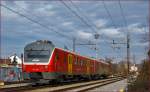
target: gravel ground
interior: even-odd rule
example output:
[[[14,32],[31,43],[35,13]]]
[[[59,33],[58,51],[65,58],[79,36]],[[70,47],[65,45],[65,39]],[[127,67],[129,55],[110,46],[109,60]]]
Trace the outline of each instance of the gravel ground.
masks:
[[[91,92],[125,92],[122,90],[125,90],[127,86],[127,79],[122,80],[111,84],[110,84],[100,87],[90,90],[88,91]]]

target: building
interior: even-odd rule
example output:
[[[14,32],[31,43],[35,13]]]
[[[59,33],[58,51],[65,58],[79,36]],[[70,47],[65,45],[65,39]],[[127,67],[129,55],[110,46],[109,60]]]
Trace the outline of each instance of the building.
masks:
[[[11,63],[11,59],[0,59],[0,66],[4,66],[12,64]]]

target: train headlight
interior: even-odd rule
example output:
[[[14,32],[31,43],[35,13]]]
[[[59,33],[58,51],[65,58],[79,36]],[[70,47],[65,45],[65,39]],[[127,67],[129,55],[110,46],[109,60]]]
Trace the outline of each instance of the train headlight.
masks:
[[[45,69],[49,68],[47,67],[49,66],[45,66]]]

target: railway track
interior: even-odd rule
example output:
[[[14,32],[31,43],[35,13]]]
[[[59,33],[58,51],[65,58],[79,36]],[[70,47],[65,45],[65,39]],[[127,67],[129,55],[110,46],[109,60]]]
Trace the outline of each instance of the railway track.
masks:
[[[43,85],[35,87],[34,88],[31,84],[24,86],[17,87],[5,88],[0,89],[0,92],[54,92],[58,91],[56,92],[61,91],[59,92],[66,91],[70,91],[68,92],[76,91],[81,92],[79,91],[84,91],[95,88],[95,87],[102,86],[108,84],[124,79],[124,77],[115,77],[117,78],[112,78],[100,80],[91,81],[87,82],[83,81],[77,82],[73,82],[65,83],[50,85]]]
[[[67,92],[65,91],[72,92],[81,92],[89,90],[94,88],[108,84],[119,81],[125,78],[120,77],[118,78],[113,78],[101,80],[91,81],[90,82],[78,83],[69,85],[65,85],[57,87],[53,87],[40,89],[24,91],[27,92]]]

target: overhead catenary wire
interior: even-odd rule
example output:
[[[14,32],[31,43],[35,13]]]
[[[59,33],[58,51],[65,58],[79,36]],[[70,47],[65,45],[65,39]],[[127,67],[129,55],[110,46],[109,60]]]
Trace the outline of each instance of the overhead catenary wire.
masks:
[[[27,19],[28,20],[39,25],[44,28],[48,30],[53,31],[60,35],[61,36],[68,38],[70,40],[72,40],[72,38],[57,31],[51,28],[50,28],[47,26],[43,24],[42,24],[39,22],[21,13],[17,11],[15,11],[15,10],[8,7],[6,5],[0,4],[1,6],[16,14]]]
[[[25,15],[20,13],[21,12],[15,11],[15,10],[8,7],[6,5],[0,4],[1,6],[16,14],[18,14],[18,15],[23,17],[32,22],[39,25],[44,28],[50,31],[52,31],[56,33],[61,36],[65,37],[69,39],[73,39],[72,38],[57,31],[52,28],[49,27],[31,18]]]
[[[74,7],[77,11],[78,12],[82,15],[83,18],[87,20],[87,22],[91,24],[91,27],[95,28],[95,30],[99,30],[95,24],[86,16],[87,15],[82,12],[84,11],[80,11],[82,10],[77,6],[75,5],[77,4],[73,4],[75,3],[71,0],[69,0]],[[96,33],[92,35],[98,34],[98,32],[94,32]],[[89,41],[90,41],[90,40],[89,39]]]
[[[95,28],[97,31],[98,29],[94,23],[82,12],[80,8],[76,6],[72,0],[69,0],[74,7],[77,11],[79,14],[80,12],[80,17],[81,15],[84,19],[88,20],[86,21],[92,25],[91,27]],[[98,33],[96,32],[95,32],[96,34]],[[89,39],[89,41],[90,41],[90,40]]]
[[[90,28],[92,31],[93,33],[93,31],[97,33],[97,32],[91,25],[87,23],[88,22],[84,20],[77,12],[72,9],[62,0],[60,0],[63,5],[71,12],[73,13],[71,14],[74,14],[79,20],[80,18],[80,21]]]
[[[123,18],[125,26],[127,27],[127,23],[126,19],[123,8],[121,4],[120,0],[118,0],[120,9],[121,10],[121,14]]]
[[[26,12],[26,13],[29,13],[31,16],[34,16],[35,18],[40,19],[40,16],[38,16],[32,12],[29,12],[28,10],[18,5],[16,3],[14,3],[17,7],[19,7],[19,9],[20,9]],[[56,30],[65,31],[57,26],[55,27]],[[48,22],[48,24],[49,26],[54,27],[54,25],[51,23]],[[60,32],[58,32],[64,35],[64,36],[68,36]],[[66,43],[63,43],[65,45]],[[69,41],[68,43],[70,43]],[[71,37],[68,37],[71,38]],[[43,19],[42,19],[43,20]],[[73,38],[72,38],[73,39]],[[70,40],[70,39],[69,39]]]
[[[14,5],[16,5],[23,10],[28,13],[28,11],[22,7],[21,7],[16,4]],[[30,13],[31,15],[37,18],[38,18],[40,17],[34,14],[35,13]],[[63,30],[58,27],[57,28],[59,30]],[[82,14],[80,10],[78,9],[80,12]],[[85,16],[87,19],[89,18]],[[78,8],[77,6],[76,8]],[[80,40],[79,38],[78,40]],[[89,19],[89,21],[90,21],[90,20]],[[50,24],[49,23],[49,25],[50,25]],[[93,25],[94,25],[94,24],[93,23]],[[74,38],[73,37],[73,39],[74,39]],[[77,40],[77,39],[76,38],[76,40]],[[90,40],[89,39],[89,41],[90,41]]]
[[[36,18],[41,18],[35,14],[31,12],[30,12],[24,8],[22,7],[21,7],[15,3],[14,3],[18,8],[19,6],[19,10],[20,9],[26,12],[26,13],[30,13],[30,15],[34,16]],[[62,29],[58,27],[57,26],[57,30],[64,30]],[[49,24],[50,26],[54,26],[50,23]],[[72,39],[74,39],[73,37]],[[89,21],[90,21],[90,20],[89,19]]]
[[[109,16],[113,26],[116,28],[118,27],[116,26],[112,17],[104,1],[105,0],[102,0],[102,1],[104,8],[106,11],[108,15]]]
[[[79,19],[80,19],[81,22],[85,24],[85,25],[91,29],[93,35],[93,31],[97,34],[98,34],[96,30],[83,18],[75,11],[70,7],[69,8],[69,4],[68,6],[63,0],[60,0],[63,5],[73,14]]]
[[[22,7],[21,7],[15,3],[14,3],[16,6],[20,8],[27,13],[31,13],[29,14],[31,15],[38,19],[39,18],[41,18],[32,12],[29,12],[29,11]],[[49,26],[52,26],[50,27],[55,26],[53,24],[48,22]],[[61,30],[64,31],[64,30],[60,28],[57,26],[56,25],[57,29],[57,30]],[[59,32],[59,33],[63,34],[60,32]],[[56,29],[56,28],[55,27],[55,29]],[[66,34],[66,36],[67,36],[67,35]]]
[[[75,5],[77,4],[73,4],[75,3],[71,0],[69,0],[71,3],[82,16],[92,25],[92,27],[96,29],[97,30],[98,30],[97,26],[86,16],[87,15],[83,13],[83,10],[82,12],[80,8]]]
[[[127,40],[127,44],[126,42],[127,46],[127,77],[128,75],[130,71],[129,72],[130,64],[130,34],[128,28],[127,31],[127,38],[126,36]],[[122,5],[121,4],[120,0],[119,1],[119,5],[121,12],[121,14],[123,18],[124,22],[124,26],[128,27],[125,15],[123,9]]]

